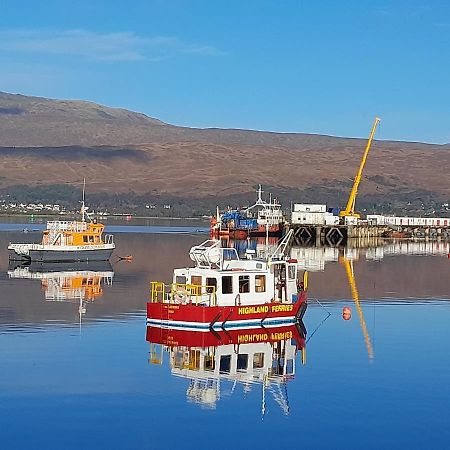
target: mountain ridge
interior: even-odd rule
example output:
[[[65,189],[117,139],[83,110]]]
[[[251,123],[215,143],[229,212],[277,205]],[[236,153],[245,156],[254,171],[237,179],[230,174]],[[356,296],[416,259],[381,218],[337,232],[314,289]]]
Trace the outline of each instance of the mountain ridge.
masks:
[[[321,202],[333,197],[334,202],[344,203],[364,149],[366,139],[338,137],[303,133],[283,133],[249,130],[212,128],[202,129],[175,126],[145,115],[119,108],[110,108],[90,102],[74,100],[54,100],[17,94],[0,93],[0,189],[4,190],[16,185],[38,186],[64,183],[74,185],[85,177],[91,180],[90,187],[94,192],[107,192],[166,195],[182,199],[205,198],[212,196],[226,198],[254,192],[255,186],[260,183],[284,194],[284,201],[302,201],[302,192],[314,201],[314,191]],[[381,203],[400,202],[409,203],[419,201],[423,193],[439,202],[450,199],[450,188],[446,169],[450,164],[450,145],[375,140],[365,170],[359,198],[366,197]]]

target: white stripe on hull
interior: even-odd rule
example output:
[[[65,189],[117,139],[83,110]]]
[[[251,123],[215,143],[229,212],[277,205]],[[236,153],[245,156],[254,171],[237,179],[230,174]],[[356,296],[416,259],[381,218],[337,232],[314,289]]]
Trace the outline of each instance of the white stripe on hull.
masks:
[[[235,328],[233,329],[242,328],[259,328],[262,326],[281,326],[290,323],[296,323],[296,316],[287,316],[285,317],[268,318],[264,320],[259,319],[243,320],[220,322],[215,322],[212,328],[213,330],[217,330]],[[147,325],[152,325],[164,328],[179,328],[203,331],[209,331],[210,327],[208,323],[181,321],[173,321],[158,319],[153,319],[147,318]]]

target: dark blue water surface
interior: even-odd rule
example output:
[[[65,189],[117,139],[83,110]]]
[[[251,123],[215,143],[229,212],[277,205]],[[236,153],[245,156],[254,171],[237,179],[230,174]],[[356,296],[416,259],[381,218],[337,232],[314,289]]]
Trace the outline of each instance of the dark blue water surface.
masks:
[[[37,268],[29,278],[20,278],[7,261],[6,244],[23,238],[23,233],[1,232],[0,237],[0,448],[166,448],[207,449],[258,448],[446,448],[450,439],[448,422],[450,357],[447,347],[450,342],[450,260],[442,248],[404,250],[396,257],[392,246],[385,248],[375,260],[366,260],[367,250],[354,250],[353,267],[361,311],[353,299],[344,264],[333,257],[324,262],[324,270],[310,273],[310,303],[304,320],[307,333],[302,365],[301,351],[297,351],[294,375],[283,380],[275,376],[264,381],[244,382],[240,379],[222,376],[205,397],[194,396],[190,378],[176,375],[169,349],[146,342],[145,308],[150,280],[170,281],[173,268],[190,264],[187,253],[191,245],[200,243],[204,237],[195,235],[122,233],[115,236],[119,254],[134,254],[133,263],[120,262],[93,268],[93,272],[113,272],[113,277],[102,281],[100,295],[90,299],[70,298],[56,300],[58,269]],[[351,320],[342,320],[342,308],[351,307]],[[67,298],[70,282],[63,283]],[[247,351],[244,345],[235,352]]]

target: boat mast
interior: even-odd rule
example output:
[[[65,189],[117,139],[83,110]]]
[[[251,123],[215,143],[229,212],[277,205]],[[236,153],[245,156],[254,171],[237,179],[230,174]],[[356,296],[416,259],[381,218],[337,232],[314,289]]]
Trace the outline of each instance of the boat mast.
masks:
[[[85,177],[83,180],[82,201],[81,212],[82,218],[82,222],[85,222]]]

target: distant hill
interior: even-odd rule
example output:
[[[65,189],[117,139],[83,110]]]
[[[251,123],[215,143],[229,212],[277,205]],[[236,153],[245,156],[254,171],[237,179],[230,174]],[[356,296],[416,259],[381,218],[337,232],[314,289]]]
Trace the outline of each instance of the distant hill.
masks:
[[[142,114],[83,101],[52,100],[15,94],[0,93],[0,190],[16,185],[77,184],[86,176],[90,192],[159,195],[182,199],[210,198],[216,202],[233,200],[254,191],[256,185],[260,183],[269,188],[286,201],[325,201],[341,204],[345,201],[364,148],[365,140],[298,133],[276,133],[244,130],[198,129],[174,126]],[[450,166],[450,146],[405,142],[376,141],[370,154],[361,188],[360,201],[383,204],[438,202],[450,199],[450,178],[447,171]]]

